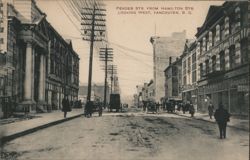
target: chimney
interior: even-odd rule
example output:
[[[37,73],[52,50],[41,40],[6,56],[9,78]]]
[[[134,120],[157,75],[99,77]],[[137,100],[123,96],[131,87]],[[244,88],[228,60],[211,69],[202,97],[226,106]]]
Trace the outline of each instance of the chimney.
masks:
[[[170,55],[169,60],[169,65],[171,65],[172,61],[172,57]]]

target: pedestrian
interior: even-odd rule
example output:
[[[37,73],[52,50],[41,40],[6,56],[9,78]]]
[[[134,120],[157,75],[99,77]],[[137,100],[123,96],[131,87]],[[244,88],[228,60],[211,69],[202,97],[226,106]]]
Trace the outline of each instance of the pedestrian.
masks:
[[[159,113],[160,103],[158,101],[156,104],[156,113]]]
[[[209,107],[208,105],[208,110],[210,118],[211,120],[213,115],[214,109],[214,107],[212,103],[210,101]]]
[[[225,110],[223,105],[224,104],[220,103],[219,107],[215,112],[214,116],[218,125],[220,134],[220,139],[224,138],[222,137],[226,138],[226,130],[227,122],[231,121],[230,120],[230,116],[229,112],[226,109]]]
[[[195,109],[193,104],[191,103],[193,102],[190,102],[189,107],[189,112],[191,115],[191,117],[194,117]]]
[[[67,112],[71,111],[70,104],[67,96],[65,96],[62,101],[62,110],[64,113],[64,118],[66,118],[67,114]]]

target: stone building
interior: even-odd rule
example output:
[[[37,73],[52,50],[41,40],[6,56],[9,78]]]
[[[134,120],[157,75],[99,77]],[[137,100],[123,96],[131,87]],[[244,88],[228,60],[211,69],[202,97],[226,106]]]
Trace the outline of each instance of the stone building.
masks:
[[[192,40],[187,40],[185,45],[183,53],[181,57],[182,57],[182,98],[184,102],[192,102],[196,107],[197,103],[197,80],[198,82],[197,76],[198,74],[197,69],[198,65],[197,62],[196,45],[196,41]]]
[[[206,18],[202,26],[198,28],[196,35],[197,39],[197,47],[196,51],[199,65],[198,74],[199,79],[198,84],[198,110],[203,111],[207,111],[207,106],[210,101],[217,107],[221,102],[231,113],[236,114],[245,115],[249,114],[249,54],[250,44],[249,40],[250,32],[249,28],[250,16],[250,6],[249,2],[238,1],[240,2],[226,2],[221,6],[211,6],[209,10]]]
[[[79,58],[77,54],[73,49],[71,42],[68,40],[64,40],[61,36],[46,19],[46,14],[41,11],[37,6],[34,0],[13,0],[10,2],[4,0],[3,6],[6,6],[5,15],[6,15],[5,22],[8,26],[4,28],[5,34],[2,44],[6,45],[6,47],[2,46],[1,48],[6,48],[1,51],[1,63],[0,80],[1,84],[4,84],[4,88],[0,86],[0,97],[8,97],[12,104],[4,107],[11,107],[12,110],[19,111],[28,110],[31,112],[46,112],[52,109],[60,109],[62,99],[66,94],[70,100],[77,100],[79,81]]]
[[[176,58],[176,61],[172,63],[172,57],[169,57],[169,66],[164,70],[165,76],[165,100],[170,99],[174,99],[178,100],[182,99],[181,91],[182,77],[181,78],[182,72],[182,62],[181,58]]]
[[[155,87],[155,95],[154,99],[159,102],[165,95],[165,89],[164,84],[165,80],[164,71],[168,65],[168,60],[170,56],[173,57],[179,57],[182,52],[184,44],[185,44],[186,36],[186,31],[182,31],[184,32],[175,32],[169,37],[151,37],[150,42],[152,43],[153,47],[153,66],[154,66],[153,70],[154,74],[153,75],[153,79]]]

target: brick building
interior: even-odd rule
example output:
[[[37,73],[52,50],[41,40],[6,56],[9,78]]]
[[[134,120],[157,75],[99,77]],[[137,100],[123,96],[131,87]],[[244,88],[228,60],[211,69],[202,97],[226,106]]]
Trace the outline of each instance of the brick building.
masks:
[[[203,111],[207,111],[207,106],[210,101],[215,105],[216,109],[220,103],[223,103],[230,112],[234,114],[246,115],[249,114],[249,53],[250,45],[249,38],[250,32],[249,28],[250,16],[250,6],[249,2],[243,2],[226,2],[221,6],[211,6],[209,10],[206,18],[202,26],[198,28],[196,35],[197,39],[197,56],[199,65],[198,74],[199,79],[198,84],[198,110]]]
[[[192,102],[196,107],[197,103],[197,80],[198,82],[197,74],[198,76],[197,67],[198,67],[197,60],[196,45],[196,41],[192,40],[187,40],[185,45],[183,53],[181,57],[182,57],[182,98],[184,102]]]
[[[46,14],[41,11],[37,6],[34,0],[12,0],[11,2],[7,1],[4,1],[3,6],[5,6],[4,14],[6,27],[4,27],[3,38],[1,48],[1,57],[0,82],[5,87],[0,86],[0,95],[2,101],[4,96],[12,103],[5,104],[1,103],[1,105],[9,110],[22,111],[26,108],[31,112],[46,112],[52,109],[60,109],[62,99],[66,94],[70,100],[77,100],[79,81],[79,58],[77,54],[73,49],[71,42],[68,40],[64,40],[61,36],[46,19]]]
[[[181,96],[182,76],[181,78],[182,72],[182,59],[180,58],[176,58],[176,61],[172,62],[172,57],[169,57],[169,66],[165,69],[164,74],[165,72],[165,99],[174,99],[178,100],[182,98]]]

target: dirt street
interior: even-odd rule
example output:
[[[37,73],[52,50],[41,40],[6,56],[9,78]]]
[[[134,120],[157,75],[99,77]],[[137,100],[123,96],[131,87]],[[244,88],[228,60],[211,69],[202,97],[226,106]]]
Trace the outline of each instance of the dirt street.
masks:
[[[228,127],[228,138],[224,140],[219,139],[217,125],[210,123],[193,119],[186,118],[171,114],[159,114],[131,113],[117,114],[105,113],[102,117],[95,116],[91,118],[81,117],[34,133],[14,140],[6,144],[2,149],[2,158],[7,159],[9,158],[26,160],[31,159],[39,159],[43,160],[47,159],[56,160],[82,159],[91,160],[108,160],[112,159],[117,160],[150,160],[154,159],[159,160],[220,160],[224,159],[229,160],[248,160],[249,151],[249,133],[244,131],[239,131]]]

